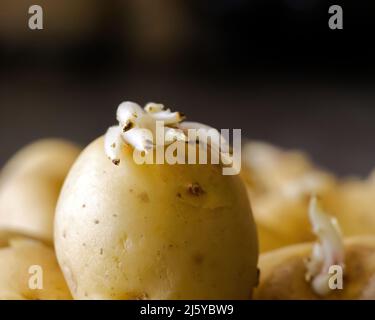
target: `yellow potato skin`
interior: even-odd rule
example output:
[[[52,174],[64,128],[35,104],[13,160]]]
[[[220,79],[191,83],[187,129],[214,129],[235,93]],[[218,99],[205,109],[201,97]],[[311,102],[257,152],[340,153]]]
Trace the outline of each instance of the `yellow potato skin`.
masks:
[[[306,268],[305,267],[305,260],[310,256],[312,248],[312,243],[299,244],[286,247],[265,253],[260,255],[259,263],[260,273],[260,283],[254,294],[254,298],[260,300],[286,300],[307,299],[311,300],[322,299],[328,300],[349,299],[375,299],[375,236],[358,236],[349,238],[344,241],[345,251],[345,262],[343,290],[335,290],[326,297],[320,297],[312,290],[310,285],[305,279]]]
[[[22,239],[13,239],[6,245],[0,248],[0,300],[26,300],[30,299],[41,300],[51,300],[60,299],[67,300],[71,299],[70,293],[60,269],[53,251],[50,247],[43,244],[37,241]],[[29,288],[29,279],[33,275],[29,273],[29,268],[34,265],[42,266],[43,274],[43,289],[38,289],[34,290]]]
[[[260,197],[256,197],[253,202],[252,200],[255,220],[258,228],[259,245],[261,253],[297,243],[306,242],[314,240],[314,236],[312,232],[308,217],[308,204],[309,200],[307,196],[301,196],[296,199],[289,199],[274,193]]]
[[[251,203],[254,216],[258,229],[259,244],[261,253],[297,243],[305,242],[314,240],[308,216],[308,203],[312,194],[319,196],[324,204],[327,197],[337,186],[336,177],[316,167],[304,153],[297,151],[286,151],[266,143],[252,141],[244,145],[243,169],[242,176],[246,184]]]
[[[18,233],[50,243],[53,241],[53,222],[55,209],[59,193],[64,180],[71,166],[81,151],[77,146],[65,141],[57,139],[46,139],[38,141],[27,146],[20,150],[5,166],[1,173],[0,180],[0,232]]]
[[[58,259],[74,298],[79,299],[248,299],[257,280],[257,262],[258,252],[256,232],[246,191],[239,176],[223,176],[220,165],[138,165],[133,162],[131,147],[123,147],[120,165],[116,166],[105,156],[102,137],[86,148],[74,165],[66,180],[59,199],[55,219],[55,244]],[[200,188],[192,189],[193,185]]]
[[[363,180],[359,179],[351,179],[342,182],[333,190],[328,194],[325,200],[325,206],[329,212],[335,215],[345,236],[368,235],[375,235],[375,182],[371,179],[367,179]]]

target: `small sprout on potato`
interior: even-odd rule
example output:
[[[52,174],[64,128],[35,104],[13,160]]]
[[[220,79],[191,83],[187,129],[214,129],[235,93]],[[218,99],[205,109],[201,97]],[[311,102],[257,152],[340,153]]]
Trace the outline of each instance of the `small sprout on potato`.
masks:
[[[306,263],[307,272],[306,275],[306,280],[310,282],[314,291],[321,296],[329,295],[330,289],[328,285],[330,267],[334,265],[339,265],[344,268],[344,260],[345,254],[342,236],[336,219],[325,213],[321,207],[319,200],[315,196],[311,198],[309,208],[309,215],[314,234],[318,237],[318,241],[314,246],[310,257]]]

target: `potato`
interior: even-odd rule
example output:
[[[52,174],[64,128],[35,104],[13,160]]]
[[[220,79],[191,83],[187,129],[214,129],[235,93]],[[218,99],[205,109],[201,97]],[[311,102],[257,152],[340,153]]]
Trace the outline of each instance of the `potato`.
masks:
[[[336,180],[334,176],[315,167],[305,154],[297,151],[285,151],[271,145],[259,142],[250,142],[245,145],[244,150],[243,165],[244,169],[242,175],[246,183],[248,192],[251,200],[254,216],[258,229],[260,252],[264,252],[292,244],[314,240],[313,239],[307,213],[308,198],[315,193],[325,200],[326,195],[336,187]]]
[[[252,141],[245,144],[243,148],[243,175],[248,186],[253,193],[260,193],[269,192],[275,190],[279,191],[286,184],[301,177],[307,172],[311,172],[313,169],[313,165],[306,155],[298,151],[285,151],[270,144],[256,141]]]
[[[311,194],[317,194],[322,200],[325,203],[329,193],[334,189],[335,183],[335,179],[327,174],[316,172],[311,172],[308,177],[318,182],[306,188],[305,179],[306,175],[292,182],[294,191],[293,196],[289,196],[284,193],[274,191],[259,195],[252,193],[251,201],[255,219],[258,229],[260,252],[264,252],[292,244],[304,242],[313,240],[313,237],[307,213],[308,207],[308,200]]]
[[[37,241],[22,239],[13,239],[4,247],[0,248],[0,300],[12,300],[35,299],[39,300],[56,299],[71,299],[71,296],[55,257],[53,250],[49,247]],[[36,275],[31,267],[40,265],[42,272],[40,276],[42,288],[40,289],[30,286],[30,284],[34,285],[33,278]]]
[[[344,244],[346,257],[345,264],[343,286],[343,290],[332,290],[330,294],[325,297],[318,296],[312,289],[310,284],[305,279],[306,268],[305,261],[310,255],[312,248],[312,243],[293,245],[266,253],[262,254],[259,261],[260,275],[260,283],[254,294],[254,299],[375,299],[375,236],[357,236],[345,240]]]
[[[253,207],[254,215],[258,229],[259,244],[261,253],[276,249],[281,247],[303,242],[311,241],[315,238],[312,233],[307,214],[308,202],[308,197],[305,196],[298,199],[289,199],[274,193],[273,194],[255,198],[253,202]]]
[[[257,236],[245,188],[239,176],[223,176],[221,165],[155,165],[137,165],[133,160],[133,149],[126,145],[121,149],[119,166],[114,165],[105,155],[103,138],[99,138],[85,149],[72,168],[65,182],[58,203],[55,219],[55,243],[58,260],[75,299],[249,299],[257,279]]]
[[[346,236],[364,235],[369,234],[375,235],[375,184],[373,180],[369,179],[365,180],[355,179],[349,179],[339,184],[339,186],[330,192],[325,201],[326,206],[337,218],[343,231]]]
[[[51,243],[53,236],[53,221],[56,204],[61,187],[66,176],[70,168],[80,151],[80,149],[71,143],[55,139],[49,139],[36,142],[24,148],[15,155],[6,165],[3,170],[0,177],[0,232],[7,232],[23,234],[35,238]]]

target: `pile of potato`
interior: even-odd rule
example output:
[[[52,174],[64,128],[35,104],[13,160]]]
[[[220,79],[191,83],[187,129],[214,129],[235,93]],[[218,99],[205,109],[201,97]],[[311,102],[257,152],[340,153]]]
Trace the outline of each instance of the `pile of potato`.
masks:
[[[371,175],[368,179],[339,179],[332,174],[316,167],[302,152],[286,151],[264,143],[250,142],[244,145],[242,176],[222,176],[220,165],[136,165],[132,160],[132,149],[126,146],[122,150],[119,164],[113,164],[103,152],[103,138],[98,138],[82,152],[80,148],[68,142],[59,140],[42,140],[23,148],[2,169],[0,177],[0,299],[275,299],[375,299],[375,176]],[[311,195],[317,195],[326,211],[337,219],[344,237],[345,260],[344,289],[335,291],[326,296],[318,296],[306,279],[306,260],[311,254],[316,237],[313,233],[307,211]],[[31,282],[38,267],[42,270],[42,288],[34,288]],[[258,240],[260,254],[258,259]]]

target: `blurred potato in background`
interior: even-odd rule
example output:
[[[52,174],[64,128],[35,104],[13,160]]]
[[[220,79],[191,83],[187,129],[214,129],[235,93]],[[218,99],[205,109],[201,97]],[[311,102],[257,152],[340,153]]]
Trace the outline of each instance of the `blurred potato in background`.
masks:
[[[243,177],[246,183],[258,229],[260,251],[263,252],[288,245],[312,240],[313,238],[307,212],[309,198],[313,194],[323,197],[336,187],[336,180],[334,176],[316,167],[306,155],[299,151],[285,151],[269,144],[261,142],[248,142],[243,149]]]
[[[33,143],[23,148],[11,158],[2,170],[0,176],[0,235],[2,232],[3,237],[12,235],[19,234],[42,240],[50,244],[53,244],[53,224],[55,209],[60,190],[67,174],[71,166],[80,152],[80,148],[73,144],[64,140],[52,139],[45,139]]]
[[[53,249],[40,242],[32,240],[18,238],[20,239],[10,239],[7,245],[0,248],[0,300],[58,300],[56,299],[70,300],[71,296],[56,259]],[[29,284],[33,274],[29,268],[33,266],[37,266],[41,272],[39,275],[42,279],[40,283],[42,289],[36,290]]]
[[[372,174],[368,179],[361,179],[357,178],[345,179],[334,189],[331,190],[325,200],[325,205],[330,212],[337,217],[344,235],[349,236],[372,234],[375,235],[375,181]]]

